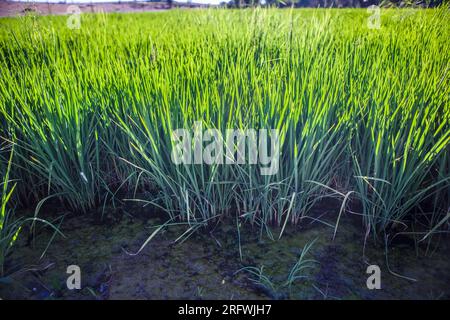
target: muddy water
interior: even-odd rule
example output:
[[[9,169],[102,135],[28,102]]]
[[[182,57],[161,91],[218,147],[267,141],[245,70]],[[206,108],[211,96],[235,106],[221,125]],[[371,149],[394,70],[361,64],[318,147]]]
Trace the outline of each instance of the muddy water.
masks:
[[[107,209],[103,221],[98,221],[99,214],[73,217],[66,216],[60,227],[65,236],[54,235],[49,229],[37,229],[35,238],[31,242],[26,236],[19,239],[8,261],[9,276],[0,281],[0,299],[20,298],[33,299],[441,299],[450,298],[450,260],[448,238],[437,239],[428,247],[426,243],[416,247],[411,238],[399,237],[389,247],[387,256],[383,246],[367,242],[364,253],[364,236],[360,222],[345,217],[341,222],[336,237],[333,242],[333,228],[322,223],[303,223],[299,226],[286,228],[279,240],[280,229],[262,230],[256,225],[244,224],[238,228],[234,219],[199,229],[188,237],[183,237],[175,242],[189,227],[185,225],[170,226],[163,229],[149,242],[139,254],[133,255],[160,224],[165,221],[161,218],[150,218],[152,214],[146,209],[136,207],[131,210]],[[305,259],[312,259],[311,267],[297,274],[302,276],[288,285],[289,274],[305,246],[315,240]],[[369,290],[366,285],[367,276],[366,269],[369,264],[377,264],[381,270],[381,290]],[[67,290],[67,265],[80,265],[82,289],[78,290]],[[321,220],[334,223],[337,209],[320,209]],[[243,267],[262,268],[262,274],[268,281],[251,281],[257,279],[262,280]]]

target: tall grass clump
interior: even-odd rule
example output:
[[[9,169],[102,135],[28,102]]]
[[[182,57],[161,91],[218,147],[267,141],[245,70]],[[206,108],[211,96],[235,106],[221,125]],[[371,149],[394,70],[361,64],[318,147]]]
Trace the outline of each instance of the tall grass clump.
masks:
[[[6,265],[6,261],[12,249],[24,227],[29,225],[30,229],[34,228],[36,223],[41,223],[48,226],[54,230],[54,235],[58,234],[63,236],[59,229],[52,223],[40,218],[35,215],[34,216],[16,215],[16,205],[11,201],[17,185],[17,181],[13,181],[10,177],[12,165],[12,160],[15,153],[14,144],[2,143],[0,150],[0,154],[4,157],[6,153],[7,162],[5,166],[1,165],[0,170],[1,177],[0,186],[1,190],[0,201],[0,282],[9,282]]]
[[[394,31],[395,23],[387,21],[387,27],[393,27],[375,36],[372,43],[381,49],[368,53],[364,62],[354,62],[355,67],[360,70],[361,81],[355,85],[358,91],[367,92],[363,99],[351,106],[354,126],[350,146],[356,188],[362,201],[364,218],[368,227],[374,231],[386,231],[390,226],[401,224],[405,219],[422,215],[434,219],[447,210],[448,196],[450,173],[444,159],[449,150],[450,133],[449,126],[449,96],[447,87],[449,80],[449,64],[442,54],[443,50],[448,50],[447,43],[433,40],[440,37],[441,31],[448,35],[449,28],[442,30],[440,18],[448,17],[448,11],[439,11],[428,21],[411,15],[405,18],[406,27]],[[428,205],[431,199],[442,201],[442,207]]]
[[[285,10],[265,9],[180,11],[134,14],[83,15],[81,29],[67,29],[65,17],[28,17],[0,19],[0,106],[2,139],[16,143],[10,176],[20,182],[16,191],[17,201],[26,206],[55,196],[73,210],[84,212],[114,199],[119,191],[129,192],[127,198],[135,198],[138,190],[157,189],[155,196],[136,199],[160,208],[172,218],[200,222],[228,215],[266,227],[269,223],[281,226],[308,218],[313,206],[327,196],[340,197],[344,211],[349,197],[360,203],[365,226],[374,234],[387,231],[393,226],[421,220],[429,231],[441,222],[448,210],[449,170],[449,45],[448,8],[429,10],[382,9],[381,29],[368,29],[366,11],[325,9]],[[180,128],[191,129],[199,122],[204,129],[217,129],[224,137],[227,129],[278,129],[280,146],[279,170],[273,175],[261,175],[259,164],[208,164],[176,165],[170,157],[174,146],[173,131]]]
[[[0,280],[5,274],[5,260],[21,229],[21,222],[14,219],[14,210],[9,206],[11,197],[17,184],[10,184],[9,175],[11,167],[11,161],[13,153],[13,148],[9,152],[9,160],[6,168],[1,168],[2,179],[0,185],[1,189],[0,218]]]

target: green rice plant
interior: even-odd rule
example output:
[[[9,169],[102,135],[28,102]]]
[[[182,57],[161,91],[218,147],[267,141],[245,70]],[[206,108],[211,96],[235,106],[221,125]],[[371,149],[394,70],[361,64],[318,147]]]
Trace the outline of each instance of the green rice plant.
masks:
[[[248,278],[250,282],[251,282],[272,298],[277,299],[279,298],[279,294],[278,290],[275,285],[269,277],[264,274],[264,265],[259,268],[251,266],[247,266],[242,268],[235,272],[235,274],[244,271],[248,273],[253,276]]]
[[[226,50],[222,49],[221,38],[197,43],[196,47],[182,47],[182,43],[191,41],[189,37],[176,39],[184,51],[175,46],[169,57],[184,56],[189,49],[201,55],[200,64],[194,59],[188,60],[181,66],[172,64],[178,59],[165,60],[161,68],[171,69],[162,76],[173,78],[175,74],[183,90],[175,95],[165,87],[161,97],[168,96],[170,100],[163,100],[158,96],[150,96],[134,93],[134,102],[115,113],[115,121],[131,140],[129,153],[139,154],[129,163],[147,175],[161,189],[161,200],[172,217],[179,213],[182,218],[205,219],[219,212],[225,212],[231,208],[238,208],[244,217],[254,222],[256,218],[262,217],[262,221],[282,224],[291,201],[294,205],[293,214],[289,217],[294,224],[314,204],[319,188],[305,180],[317,180],[327,183],[331,180],[338,156],[344,149],[337,149],[339,120],[336,115],[339,102],[333,103],[335,108],[320,107],[327,102],[319,99],[338,99],[339,93],[333,86],[341,79],[329,77],[330,82],[322,89],[333,93],[326,96],[314,96],[315,86],[301,88],[303,77],[291,73],[291,69],[297,68],[309,76],[301,66],[281,64],[272,68],[257,68],[258,64],[274,59],[268,55],[274,51],[280,61],[289,60],[293,50],[288,46],[276,48],[266,40],[271,36],[269,28],[278,18],[257,10],[249,17],[239,17],[253,22],[244,34],[248,39],[240,49],[240,40],[230,44]],[[282,166],[276,176],[261,176],[257,167],[249,165],[235,166],[198,165],[177,166],[171,163],[170,156],[173,145],[170,132],[178,128],[191,128],[195,122],[202,118],[201,114],[209,114],[202,123],[205,128],[218,130],[224,134],[226,129],[249,129],[272,128],[281,131]],[[215,72],[218,79],[232,78],[230,82],[224,81],[222,90],[207,81]],[[218,19],[218,28],[223,29],[230,23],[228,19]],[[287,87],[273,80],[288,77],[291,85]],[[215,56],[209,55],[207,47],[218,48]],[[320,69],[329,62],[325,60],[313,68]],[[323,29],[328,20],[319,23],[315,28]],[[281,32],[290,30],[288,25],[279,27]],[[196,32],[208,34],[211,30],[207,28]],[[300,95],[295,90],[306,90],[307,95]],[[159,107],[149,108],[150,101]],[[264,87],[273,82],[275,88]],[[295,112],[288,111],[298,105]],[[184,98],[183,102],[179,101],[178,95]],[[318,41],[312,45],[321,46]],[[225,66],[217,69],[216,65]],[[244,78],[243,73],[250,73]],[[234,93],[236,87],[240,92]]]
[[[352,155],[355,184],[363,204],[364,218],[367,226],[375,234],[380,231],[388,231],[390,226],[400,224],[428,198],[433,197],[437,202],[439,191],[448,189],[450,176],[447,168],[441,165],[439,175],[433,173],[439,164],[438,160],[449,148],[450,136],[448,95],[444,87],[448,79],[448,62],[441,61],[439,57],[443,43],[433,41],[439,31],[439,23],[420,38],[408,28],[400,31],[395,41],[378,53],[378,64],[363,62],[366,74],[362,74],[362,79],[368,79],[358,84],[360,90],[370,92],[364,103],[355,104],[356,111],[352,111],[354,127],[350,150]],[[380,69],[386,74],[396,74],[396,79],[387,77],[376,82],[369,80],[375,78]],[[394,54],[395,50],[404,50],[404,58],[409,62],[409,67],[404,67],[404,60],[397,60]],[[423,42],[430,43],[425,52],[416,56],[413,48],[420,48]],[[420,63],[417,57],[425,55],[439,58]],[[422,18],[417,16],[415,21],[420,27],[424,26]],[[386,43],[385,34],[376,42]],[[434,85],[423,86],[423,80]],[[418,74],[426,75],[426,78],[416,78]],[[421,66],[412,70],[411,65]],[[440,20],[431,20],[432,25]],[[440,12],[446,16],[449,12]],[[432,73],[431,70],[441,70]]]
[[[138,191],[156,190],[156,196],[136,199],[165,211],[171,220],[182,220],[193,228],[226,215],[257,225],[273,239],[269,226],[276,225],[284,229],[287,223],[297,224],[308,218],[312,208],[326,197],[340,195],[344,200],[337,222],[352,200],[361,201],[364,224],[374,235],[390,231],[392,227],[426,219],[426,232],[434,229],[447,214],[449,182],[448,152],[450,135],[449,122],[449,46],[448,7],[426,10],[382,9],[381,29],[369,29],[365,10],[331,9],[280,10],[273,9],[229,10],[217,9],[126,14],[85,14],[79,31],[66,28],[66,16],[0,18],[0,124],[2,140],[16,145],[9,175],[18,182],[14,200],[21,206],[30,206],[55,197],[74,211],[84,212],[117,200],[125,192],[127,199],[137,198]],[[177,144],[172,135],[177,128],[192,129],[197,122],[205,129],[216,129],[225,137],[227,129],[278,129],[280,146],[279,170],[274,175],[261,175],[260,164],[175,164],[170,156]]]
[[[2,171],[2,181],[0,185],[2,189],[0,208],[0,282],[9,282],[5,268],[6,257],[10,254],[14,244],[16,241],[24,226],[31,224],[31,229],[37,221],[38,222],[50,227],[55,231],[41,257],[43,256],[54,237],[58,234],[64,237],[59,228],[50,222],[39,218],[35,215],[34,217],[16,216],[15,213],[14,207],[10,206],[11,202],[10,201],[17,184],[15,181],[11,187],[10,173],[12,166],[12,161],[14,154],[14,144],[8,148],[6,146],[5,149],[0,151],[9,153],[8,161],[4,173]]]
[[[240,269],[235,272],[235,275],[243,271],[248,273],[252,276],[248,278],[250,282],[254,284],[269,296],[275,299],[281,299],[292,296],[292,287],[295,282],[300,279],[304,280],[309,277],[307,270],[313,269],[318,263],[315,259],[307,259],[306,257],[317,239],[315,239],[304,246],[298,259],[295,264],[291,267],[284,283],[278,285],[274,283],[270,276],[265,274],[263,265],[259,268],[252,266],[247,266]],[[283,289],[288,289],[288,294],[283,293]]]
[[[8,208],[7,205],[14,191],[16,184],[11,187],[9,185],[10,181],[9,176],[11,165],[11,161],[13,153],[13,150],[11,150],[8,164],[6,168],[6,172],[2,173],[2,181],[1,185],[2,189],[1,199],[0,214],[0,281],[5,272],[4,267],[6,257],[11,247],[15,241],[21,229],[21,224],[14,221],[12,209]]]
[[[306,270],[314,268],[318,262],[313,259],[304,259],[317,239],[315,240],[311,242],[306,244],[302,250],[300,255],[297,261],[291,269],[287,278],[286,282],[283,286],[287,286],[290,291],[294,282],[300,279],[305,279],[309,277],[306,273]]]

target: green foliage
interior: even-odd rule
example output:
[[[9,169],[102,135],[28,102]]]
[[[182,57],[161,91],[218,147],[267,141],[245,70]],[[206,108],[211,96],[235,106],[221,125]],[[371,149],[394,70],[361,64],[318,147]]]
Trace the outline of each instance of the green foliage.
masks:
[[[306,256],[311,255],[310,251],[316,240],[316,239],[304,246],[298,259],[295,264],[291,267],[286,277],[286,281],[280,284],[276,284],[272,281],[270,276],[264,273],[264,266],[259,267],[249,266],[244,267],[236,271],[235,274],[239,273],[243,271],[251,275],[248,279],[249,281],[261,289],[272,298],[277,299],[281,299],[291,297],[294,292],[292,290],[294,283],[300,280],[305,281],[310,277],[310,272],[318,266],[318,262],[314,259],[307,259]]]
[[[9,176],[11,165],[11,161],[13,154],[13,148],[9,152],[10,154],[8,163],[6,168],[6,172],[1,176],[3,177],[0,185],[2,189],[1,197],[0,210],[0,281],[4,274],[4,267],[5,259],[11,247],[14,243],[21,229],[21,224],[16,221],[14,221],[13,212],[10,208],[7,207],[9,201],[17,184],[13,184],[10,188],[10,183]]]
[[[361,200],[365,224],[375,234],[422,212],[421,206],[427,199],[435,204],[433,212],[425,213],[435,226],[447,211],[449,180],[448,156],[450,134],[449,121],[449,63],[450,43],[449,12],[445,9],[419,10],[382,9],[381,29],[368,29],[366,10],[293,10],[256,9],[252,10],[204,10],[130,14],[87,14],[81,16],[81,29],[67,29],[65,16],[0,18],[0,116],[1,136],[8,140],[18,137],[10,176],[18,181],[17,197],[22,203],[37,201],[55,194],[72,209],[86,211],[114,197],[119,189],[131,191],[156,185],[159,195],[155,198],[142,199],[165,210],[170,217],[201,222],[233,211],[249,221],[278,224],[297,223],[307,216],[310,208],[328,192],[327,186]],[[195,121],[202,121],[204,128],[215,128],[223,132],[228,128],[278,129],[281,134],[281,167],[276,175],[262,176],[256,165],[175,165],[171,160],[172,143],[171,132],[178,128],[192,128]]]

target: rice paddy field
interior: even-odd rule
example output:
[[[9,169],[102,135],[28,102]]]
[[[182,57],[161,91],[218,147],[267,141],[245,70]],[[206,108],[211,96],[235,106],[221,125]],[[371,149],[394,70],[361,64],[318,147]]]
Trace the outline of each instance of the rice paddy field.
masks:
[[[0,18],[0,170],[2,195],[0,213],[0,299],[449,299],[450,143],[450,11],[446,6],[433,9],[381,9],[378,27],[373,14],[362,9],[212,9],[110,14],[81,14],[79,28],[69,28],[71,16],[26,16]],[[189,149],[206,151],[209,140],[195,139],[197,126],[226,135],[228,130],[270,131],[269,149],[276,168],[271,174],[262,174],[263,163],[249,161],[252,145],[232,140],[231,155],[242,151],[249,156],[240,163],[194,161],[175,163],[172,151],[180,145],[175,133],[180,128],[194,132],[194,138],[182,142]],[[70,291],[66,286],[68,265],[78,265],[82,271],[81,288]],[[381,290],[368,288],[369,265],[377,265],[381,271]]]

